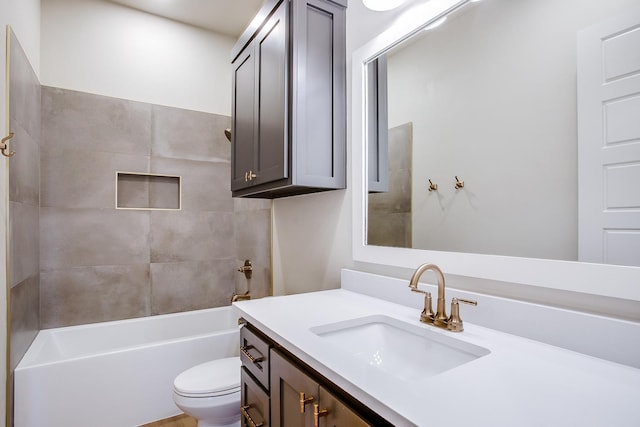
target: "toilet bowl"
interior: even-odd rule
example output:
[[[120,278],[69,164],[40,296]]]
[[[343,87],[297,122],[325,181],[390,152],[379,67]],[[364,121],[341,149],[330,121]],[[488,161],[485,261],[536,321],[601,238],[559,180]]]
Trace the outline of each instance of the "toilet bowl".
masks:
[[[176,405],[186,414],[198,420],[197,427],[240,427],[240,368],[241,364],[239,356],[210,361],[190,368],[178,375],[174,381],[173,397]]]

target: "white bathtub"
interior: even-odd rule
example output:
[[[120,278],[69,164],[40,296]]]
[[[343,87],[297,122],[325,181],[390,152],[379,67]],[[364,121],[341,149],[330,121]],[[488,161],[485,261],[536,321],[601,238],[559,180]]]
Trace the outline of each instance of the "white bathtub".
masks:
[[[209,360],[238,355],[239,333],[235,311],[231,306],[211,309],[126,320],[44,330],[40,331],[15,371],[15,427],[131,427],[180,414],[172,399],[172,386],[174,378],[185,369]]]

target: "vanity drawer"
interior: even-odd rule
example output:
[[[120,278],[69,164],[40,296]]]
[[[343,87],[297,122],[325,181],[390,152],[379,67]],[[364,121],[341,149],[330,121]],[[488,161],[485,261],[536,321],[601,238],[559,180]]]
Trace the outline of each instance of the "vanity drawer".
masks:
[[[246,427],[253,427],[257,426],[266,427],[270,426],[270,401],[269,397],[261,387],[254,381],[253,377],[249,374],[246,367],[241,367],[241,426]]]
[[[263,339],[248,326],[244,326],[241,330],[240,335],[240,355],[242,363],[247,369],[268,392],[269,389],[269,349],[271,346],[268,341]]]

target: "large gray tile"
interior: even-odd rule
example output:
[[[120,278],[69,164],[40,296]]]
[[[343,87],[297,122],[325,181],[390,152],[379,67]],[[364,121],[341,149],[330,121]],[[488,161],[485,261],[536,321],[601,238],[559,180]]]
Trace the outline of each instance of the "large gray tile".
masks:
[[[151,264],[152,302],[152,314],[160,314],[193,310],[229,305],[234,286],[235,263],[234,259],[200,262],[191,262]]]
[[[410,170],[412,166],[412,146],[413,132],[412,123],[410,122],[405,124],[389,129],[388,140],[389,149],[388,166],[389,170],[392,171],[401,169]]]
[[[30,136],[23,127],[13,120],[12,121],[11,129],[15,133],[10,143],[10,149],[16,153],[14,156],[9,158],[9,200],[33,206],[39,206],[40,194],[40,147],[37,140]]]
[[[116,265],[144,264],[149,262],[149,212],[108,209],[84,209],[42,208],[40,214],[41,268],[46,269],[56,269],[81,266]]]
[[[20,283],[11,289],[10,300],[10,311],[11,315],[10,332],[11,345],[10,364],[10,370],[14,369],[26,352],[39,330],[39,274],[35,274]]]
[[[151,215],[151,231],[150,242],[152,263],[158,263],[188,261],[201,261],[224,258],[230,259],[235,257],[236,253],[234,235],[234,215],[230,213],[204,212],[169,211],[153,211]]]
[[[149,197],[148,206],[152,208],[161,209],[181,209],[181,180],[179,177],[159,176],[155,176],[149,178]]]
[[[44,147],[79,149],[125,154],[150,155],[151,149],[151,108],[150,104],[50,87],[43,87],[42,92],[43,128],[42,126]]]
[[[245,259],[251,259],[253,269],[251,279],[247,279],[243,274],[236,274],[236,290],[239,294],[250,290],[252,298],[260,298],[272,294],[271,253],[271,210],[266,208],[261,210],[247,210],[236,212],[234,224],[237,246],[237,257],[236,262],[238,266],[243,265]]]
[[[234,212],[247,211],[252,211],[266,209],[271,209],[272,205],[272,200],[268,199],[239,198],[233,198],[234,206]]]
[[[92,151],[81,149],[65,149],[46,147],[41,150],[41,206],[46,207],[75,208],[115,208],[116,171],[137,172],[147,172],[149,168],[149,157],[140,155],[127,155]]]
[[[182,210],[187,211],[207,211],[232,212],[234,207],[230,189],[230,164],[222,163],[151,157],[151,173],[181,176],[182,182]]]
[[[10,202],[9,207],[9,214],[10,222],[9,226],[10,244],[9,250],[10,258],[10,284],[12,287],[22,282],[27,278],[32,276],[38,273],[40,268],[39,221],[39,207],[14,202]]]
[[[16,121],[31,137],[34,141],[38,142],[41,137],[41,87],[37,77],[27,57],[13,31],[11,31],[10,38],[11,47],[10,52],[9,90],[10,94],[9,108],[10,112],[10,119]]]
[[[168,107],[153,105],[153,131],[152,156],[186,159],[223,162],[230,162],[231,150],[231,145],[224,135],[224,129],[231,126],[231,117]]]
[[[60,270],[43,271],[41,277],[41,328],[47,328],[75,325],[146,316],[150,315],[150,286],[149,263],[140,265],[83,267]]]
[[[411,212],[412,206],[412,186],[410,170],[394,170],[389,172],[389,188],[387,192],[379,193],[372,193],[368,195],[369,208],[380,212],[395,213],[404,213]],[[427,185],[424,184],[425,191],[427,191]]]
[[[237,259],[251,259],[255,264],[260,265],[267,266],[271,264],[271,214],[270,210],[262,210],[258,211],[249,211],[239,212],[235,214],[234,226],[237,249]]]
[[[411,236],[411,218],[410,214],[404,213],[375,213],[369,212],[368,221],[368,229],[367,244],[371,245],[410,248],[412,243]]]

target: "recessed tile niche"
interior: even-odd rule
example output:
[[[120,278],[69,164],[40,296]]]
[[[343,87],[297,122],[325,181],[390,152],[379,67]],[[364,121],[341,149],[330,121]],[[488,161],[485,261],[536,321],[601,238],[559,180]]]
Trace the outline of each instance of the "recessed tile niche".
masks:
[[[127,172],[116,172],[116,209],[166,210],[181,210],[181,177],[179,176],[139,173]]]

